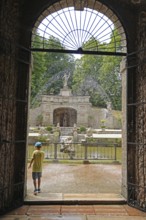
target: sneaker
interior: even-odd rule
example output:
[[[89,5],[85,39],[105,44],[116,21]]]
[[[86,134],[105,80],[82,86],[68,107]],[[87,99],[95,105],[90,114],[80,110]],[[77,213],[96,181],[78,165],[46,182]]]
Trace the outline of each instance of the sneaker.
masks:
[[[37,195],[37,190],[35,188],[34,193],[34,195]]]
[[[36,190],[38,191],[39,194],[41,191],[41,189]]]

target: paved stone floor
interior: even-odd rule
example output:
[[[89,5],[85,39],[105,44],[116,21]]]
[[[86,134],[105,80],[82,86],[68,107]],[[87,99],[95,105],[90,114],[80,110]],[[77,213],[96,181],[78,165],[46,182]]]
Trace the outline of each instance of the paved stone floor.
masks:
[[[25,205],[21,207],[11,212],[10,212],[6,215],[0,216],[0,219],[7,220],[146,220],[146,213],[138,210],[127,205],[76,205],[72,205],[68,206],[64,205]]]
[[[111,198],[119,200],[121,199],[121,165],[117,164],[48,164],[44,164],[42,182],[42,193],[35,196],[33,194],[33,187],[31,175],[31,169],[28,170],[27,181],[27,196],[25,200],[28,201],[41,200],[39,201],[56,200],[102,200],[102,198],[106,199]]]
[[[27,194],[26,202],[30,203],[12,211],[0,217],[0,219],[7,220],[146,220],[146,213],[138,210],[125,204],[116,204],[111,203],[106,205],[101,202],[106,194],[108,200],[112,201],[116,194],[120,195],[121,189],[121,165],[103,165],[99,164],[93,165],[94,164],[84,165],[77,165],[49,164],[45,164],[44,167],[42,187],[42,192],[38,195],[33,197],[33,188],[31,176],[31,170],[28,170],[28,178],[27,182],[28,190]],[[73,200],[79,199],[88,200],[88,205],[82,205],[78,203],[75,205],[63,204],[63,202],[58,205],[48,204],[50,205],[32,205],[30,200],[40,201],[40,204],[45,199],[49,201],[60,199],[61,200],[60,194],[67,195]],[[90,200],[96,197],[97,195],[99,199],[99,204],[90,204]],[[80,198],[78,197],[80,194]]]

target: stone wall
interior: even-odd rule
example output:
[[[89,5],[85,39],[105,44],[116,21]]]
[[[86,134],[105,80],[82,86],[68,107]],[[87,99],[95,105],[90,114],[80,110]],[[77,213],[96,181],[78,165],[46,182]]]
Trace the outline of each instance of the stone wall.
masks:
[[[29,123],[28,121],[29,126],[36,126],[37,124],[37,126],[41,124],[39,123],[38,122],[39,117],[42,113],[41,106],[38,107],[34,109],[30,109],[29,112]]]
[[[135,102],[137,103],[135,109],[136,119],[135,124],[136,132],[136,136],[135,141],[136,145],[135,166],[136,166],[135,173],[135,184],[141,187],[137,188],[139,189],[135,189],[137,192],[137,201],[141,207],[146,207],[145,201],[146,199],[145,187],[146,185],[146,175],[145,171],[146,163],[146,153],[145,149],[146,137],[146,88],[146,10],[144,11],[140,11],[139,15],[139,19],[138,38],[139,44],[137,45],[138,51],[137,55],[136,53],[137,58],[136,77],[136,95]]]
[[[28,99],[29,66],[30,54],[29,50],[25,49],[19,42],[20,36],[20,1],[18,0],[1,0],[0,3],[0,84],[1,82],[0,91],[0,149],[0,153],[1,157],[0,164],[1,169],[0,170],[0,196],[1,200],[0,205],[0,210],[7,207],[17,204],[19,205],[23,203],[23,198],[25,182],[25,163],[26,153],[27,131],[27,121]]]
[[[126,64],[126,60],[124,57],[121,63],[120,70],[122,78],[122,194],[126,199],[127,197],[127,105],[126,107],[127,99],[127,73]]]
[[[84,108],[81,108],[84,110],[84,117],[81,118],[79,118],[82,113],[81,109],[79,115],[77,110],[77,116],[78,120],[77,122],[77,126],[83,126],[95,128],[101,128],[101,121],[104,120],[105,120],[105,124],[106,128],[115,129],[121,129],[121,112],[119,111],[110,111],[110,112],[106,109],[91,107],[89,107],[91,108],[86,110],[84,105]],[[53,125],[52,121],[49,121],[49,118],[53,118],[53,115],[51,115],[48,116],[48,111],[47,109],[45,113],[45,108],[42,108],[42,106],[39,107],[34,109],[30,109],[29,122],[29,126],[34,126],[39,125],[38,122],[39,115],[40,117],[41,115],[44,121],[45,118],[45,123],[43,123],[43,120],[41,125],[44,126]],[[55,107],[57,108],[61,107],[59,105]],[[51,109],[51,106],[48,105],[48,109],[50,107]],[[85,116],[86,120],[84,120],[84,118]],[[53,114],[53,112],[52,110],[52,114]],[[66,106],[68,107],[67,104]]]

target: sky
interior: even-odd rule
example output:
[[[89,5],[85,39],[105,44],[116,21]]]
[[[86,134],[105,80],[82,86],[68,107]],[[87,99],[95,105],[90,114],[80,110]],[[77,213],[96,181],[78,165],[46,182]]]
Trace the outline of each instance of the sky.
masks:
[[[72,50],[76,50],[79,48],[92,37],[93,37],[102,43],[104,42],[108,43],[110,40],[110,36],[114,27],[114,25],[111,20],[110,20],[104,15],[94,10],[92,10],[88,8],[84,8],[84,10],[82,11],[75,11],[73,7],[69,7],[71,8],[66,8],[53,13],[48,16],[42,20],[42,21],[38,27],[38,31],[40,35],[41,36],[46,39],[47,39],[51,36],[55,36],[54,37],[59,39],[62,44],[63,45],[68,49]]]

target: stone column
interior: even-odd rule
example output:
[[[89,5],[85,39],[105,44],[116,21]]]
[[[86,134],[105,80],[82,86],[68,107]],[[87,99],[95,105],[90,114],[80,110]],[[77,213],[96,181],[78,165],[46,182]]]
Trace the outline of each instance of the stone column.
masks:
[[[123,58],[120,65],[120,71],[122,79],[122,187],[121,185],[122,194],[126,199],[127,197],[127,75],[126,62],[126,58]]]

